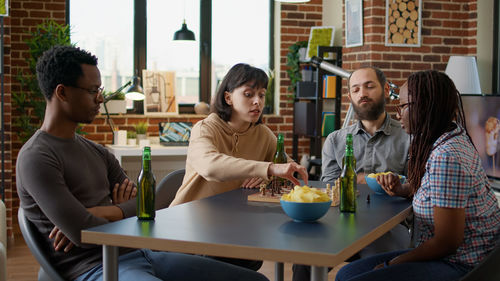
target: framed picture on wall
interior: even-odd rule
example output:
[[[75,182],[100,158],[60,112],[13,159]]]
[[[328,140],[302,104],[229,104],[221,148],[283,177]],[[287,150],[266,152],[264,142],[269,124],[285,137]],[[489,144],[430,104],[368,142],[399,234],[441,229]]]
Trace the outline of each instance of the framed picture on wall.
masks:
[[[345,0],[345,17],[346,22],[345,31],[346,47],[354,47],[363,45],[363,0]]]
[[[385,41],[385,46],[420,46],[421,42],[421,28],[422,24],[421,19],[421,10],[422,4],[421,0],[409,0],[405,1],[391,0],[386,0],[386,8]]]
[[[8,12],[8,0],[0,0],[0,16],[4,17],[9,15]]]
[[[306,61],[310,60],[313,56],[317,56],[318,46],[333,46],[335,27],[333,26],[320,26],[318,27],[311,27],[306,54]]]
[[[145,97],[144,102],[144,114],[163,114],[168,113],[173,114],[177,114],[178,112],[177,102],[175,96],[175,72],[171,71],[159,71],[143,70],[144,87],[143,88]]]

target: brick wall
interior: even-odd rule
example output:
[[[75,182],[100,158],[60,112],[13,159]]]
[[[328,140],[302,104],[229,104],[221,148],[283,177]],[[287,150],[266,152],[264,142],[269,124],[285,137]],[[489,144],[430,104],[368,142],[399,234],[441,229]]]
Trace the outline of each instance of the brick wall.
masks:
[[[352,71],[362,66],[371,65],[377,66],[384,71],[389,81],[401,86],[409,75],[416,71],[431,69],[444,71],[450,55],[476,55],[477,13],[477,0],[435,1],[423,1],[422,18],[421,47],[405,47],[385,46],[385,0],[367,0],[363,1],[364,9],[364,46],[343,49],[343,68],[347,70]],[[344,95],[343,102],[343,110],[348,108],[349,102]],[[387,106],[388,111],[395,115],[395,108],[392,104]]]
[[[290,80],[286,70],[287,55],[289,51],[288,47],[299,41],[308,41],[311,27],[316,26],[322,26],[323,0],[313,0],[307,3],[299,4],[281,3],[281,17],[280,21],[281,25],[281,44],[279,47],[279,52],[281,71],[279,74],[280,82],[279,97],[280,95],[280,117],[269,120],[271,124],[276,122],[283,124],[278,127],[279,131],[285,133],[285,145],[287,153],[291,155],[292,147],[293,121],[293,99],[289,99],[291,94],[287,89],[290,84]],[[309,154],[309,138],[299,138],[299,146],[298,151],[299,159],[304,154]]]
[[[11,0],[9,3],[9,16],[5,18],[4,57],[5,87],[5,104],[4,108],[5,120],[4,124],[6,137],[5,157],[6,163],[5,171],[6,179],[5,189],[7,212],[7,235],[11,240],[13,236],[13,224],[17,224],[17,210],[19,206],[19,202],[15,185],[15,164],[19,150],[22,145],[17,136],[19,128],[14,125],[18,116],[15,109],[12,106],[12,92],[18,92],[20,89],[20,85],[15,78],[16,74],[21,71],[26,71],[28,67],[25,59],[28,55],[27,46],[24,42],[26,38],[26,33],[34,29],[35,25],[40,23],[45,19],[51,18],[55,20],[59,23],[65,23],[65,0],[47,0],[43,1],[29,0]]]
[[[453,54],[463,54],[476,55],[476,43],[477,1],[435,1],[425,0],[422,15],[424,27],[422,31],[422,47],[385,47],[383,40],[385,17],[385,0],[364,0],[364,46],[344,49],[343,68],[351,71],[362,65],[377,65],[385,71],[389,79],[400,86],[406,77],[413,71],[431,68],[444,70],[448,57]],[[27,68],[24,59],[27,55],[27,48],[23,41],[25,37],[25,31],[29,30],[46,18],[52,18],[63,24],[65,17],[65,0],[10,0],[10,16],[5,18],[4,58],[5,62],[5,119],[6,141],[5,168],[6,182],[5,186],[8,221],[8,236],[12,236],[12,227],[19,203],[15,188],[15,173],[14,164],[21,144],[16,135],[17,128],[13,125],[17,116],[11,105],[11,92],[19,90],[20,84],[13,79],[16,72]],[[289,82],[285,65],[289,46],[296,42],[308,39],[310,27],[322,25],[323,0],[313,0],[305,4],[281,4],[281,43],[278,54],[280,59],[281,71],[277,76],[280,80],[279,99],[279,115],[266,116],[263,121],[275,132],[285,132],[285,144],[287,152],[291,154],[291,147],[293,116],[293,105],[289,99],[287,89]],[[113,116],[114,124],[121,129],[132,129],[133,124],[143,120],[150,123],[149,136],[156,135],[157,123],[163,121],[182,121],[197,122],[202,116],[189,115],[181,117],[168,117],[162,118],[133,115],[127,116]],[[99,116],[92,124],[84,127],[84,131],[88,132],[88,138],[102,144],[112,143],[112,139],[103,117]],[[299,156],[309,151],[309,140],[302,137],[299,141]],[[347,109],[348,103],[344,96],[343,101],[343,113]],[[389,110],[394,111],[393,106],[389,105]]]

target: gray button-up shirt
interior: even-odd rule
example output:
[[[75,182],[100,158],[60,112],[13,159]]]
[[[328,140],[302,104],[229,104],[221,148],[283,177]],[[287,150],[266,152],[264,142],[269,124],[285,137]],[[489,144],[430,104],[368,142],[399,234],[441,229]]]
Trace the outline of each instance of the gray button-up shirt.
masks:
[[[390,171],[403,175],[407,175],[407,164],[410,141],[409,135],[403,130],[398,122],[387,115],[383,125],[377,130],[373,136],[365,131],[360,120],[355,124],[343,129],[332,132],[327,138],[323,146],[322,155],[322,173],[321,180],[325,182],[333,182],[340,176],[342,168],[342,160],[345,153],[346,135],[350,132],[353,136],[353,145],[354,155],[356,159],[356,172],[369,174]]]

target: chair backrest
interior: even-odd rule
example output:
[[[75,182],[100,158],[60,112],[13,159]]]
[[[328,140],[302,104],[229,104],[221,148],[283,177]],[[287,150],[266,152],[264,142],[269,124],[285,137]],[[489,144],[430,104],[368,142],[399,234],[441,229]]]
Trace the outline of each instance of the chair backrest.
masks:
[[[21,208],[19,208],[18,213],[18,220],[20,229],[22,233],[24,239],[29,249],[40,265],[41,267],[38,274],[38,281],[46,281],[50,280],[55,281],[64,281],[64,279],[56,270],[50,262],[46,253],[43,246],[43,241],[40,233],[33,223],[26,218],[24,214],[24,210]]]
[[[499,269],[500,261],[500,240],[494,249],[488,256],[484,258],[484,260],[463,277],[460,281],[471,281],[492,280],[500,280],[500,267]]]
[[[162,209],[168,207],[175,197],[177,191],[181,185],[185,174],[185,169],[180,169],[172,172],[165,176],[157,186],[156,191],[155,206],[156,210]]]

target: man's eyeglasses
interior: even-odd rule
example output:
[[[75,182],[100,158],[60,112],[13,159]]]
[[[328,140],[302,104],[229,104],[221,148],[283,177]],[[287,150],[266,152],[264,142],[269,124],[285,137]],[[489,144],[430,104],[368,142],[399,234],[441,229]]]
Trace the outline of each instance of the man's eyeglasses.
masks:
[[[396,106],[397,112],[401,117],[402,112],[408,105],[413,104],[413,102],[407,102],[409,103],[405,103],[397,105]]]
[[[76,86],[71,86],[71,87],[79,89],[86,91],[91,94],[94,95],[102,94],[104,90],[104,88],[102,87],[95,89],[89,89]]]

